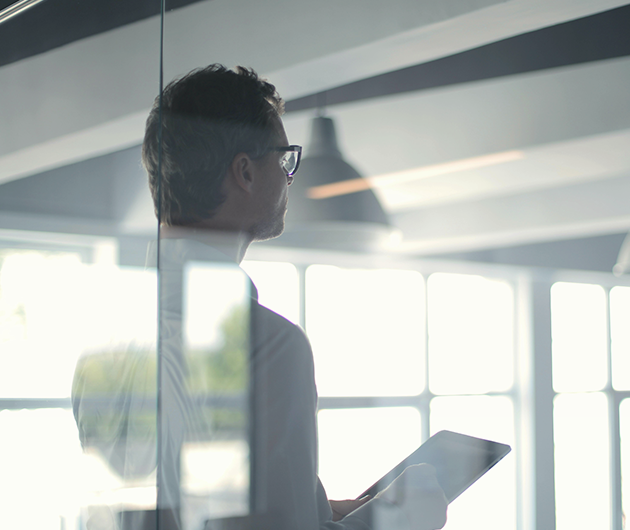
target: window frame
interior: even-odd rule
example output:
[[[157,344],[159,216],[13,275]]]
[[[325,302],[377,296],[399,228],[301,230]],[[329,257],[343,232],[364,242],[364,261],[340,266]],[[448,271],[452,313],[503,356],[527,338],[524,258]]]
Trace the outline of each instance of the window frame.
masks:
[[[288,261],[298,268],[300,287],[300,325],[305,327],[305,272],[310,263],[362,269],[384,268],[420,271],[425,281],[432,272],[447,272],[478,275],[507,281],[514,286],[514,338],[515,342],[514,385],[509,392],[483,394],[508,396],[513,400],[515,413],[515,454],[517,461],[517,529],[555,528],[555,498],[553,424],[553,403],[556,393],[552,387],[550,289],[555,282],[591,283],[600,285],[606,290],[607,326],[608,384],[604,390],[610,403],[611,479],[612,503],[611,510],[613,530],[621,530],[621,486],[619,406],[622,400],[630,397],[630,391],[613,390],[610,333],[610,290],[616,286],[630,286],[630,276],[617,277],[610,273],[591,271],[539,268],[508,265],[425,259],[391,255],[362,255],[338,252],[264,247],[253,247],[248,258],[263,261]],[[433,396],[427,386],[420,396],[372,397],[319,397],[319,409],[413,406],[421,411],[423,437],[429,437],[429,417],[427,413]]]
[[[337,252],[253,247],[247,259],[262,261],[289,261],[298,268],[300,303],[300,326],[306,330],[306,270],[311,265],[328,265],[353,269],[394,269],[415,271],[421,274],[426,285],[430,275],[436,272],[475,275],[507,282],[513,289],[513,337],[514,343],[513,386],[505,392],[491,392],[484,394],[456,394],[463,396],[504,396],[510,399],[514,405],[515,439],[513,450],[516,460],[516,530],[529,530],[534,528],[528,520],[527,514],[532,512],[535,506],[532,496],[524,495],[523,477],[530,477],[533,473],[531,463],[522,457],[522,448],[532,446],[531,431],[523,426],[530,423],[530,419],[522,412],[525,408],[523,402],[527,395],[521,375],[522,367],[531,364],[531,350],[527,336],[529,332],[528,304],[524,302],[528,295],[528,286],[531,281],[531,271],[525,268],[500,265],[425,259],[391,255],[363,255]],[[430,435],[430,407],[432,399],[445,396],[431,393],[428,383],[429,374],[428,333],[424,335],[426,384],[422,393],[412,396],[319,397],[318,410],[389,407],[411,407],[420,411],[422,440],[426,440]],[[428,296],[424,296],[424,325],[428,326]]]
[[[565,394],[583,394],[598,393],[604,395],[608,404],[609,453],[610,489],[611,495],[610,504],[611,526],[613,530],[623,530],[623,512],[622,499],[620,418],[620,407],[622,400],[630,398],[630,390],[618,390],[613,387],[613,374],[610,295],[612,288],[619,286],[630,287],[630,278],[585,271],[557,271],[549,277],[549,291],[555,283],[561,282],[594,285],[603,287],[605,297],[606,343],[607,382],[602,389],[595,391],[563,392],[550,389],[552,404],[556,397]]]
[[[433,272],[474,274],[509,282],[514,287],[514,339],[515,343],[514,384],[510,391],[484,394],[508,396],[514,403],[516,441],[514,450],[517,461],[517,529],[555,528],[555,506],[553,448],[553,400],[557,394],[552,387],[550,288],[556,282],[588,283],[603,286],[606,296],[608,383],[602,391],[609,401],[609,409],[612,529],[621,530],[621,455],[619,407],[622,401],[630,398],[630,390],[615,390],[612,385],[612,371],[610,323],[610,290],[617,286],[630,287],[630,276],[615,277],[612,273],[572,270],[558,270],[416,258],[387,255],[364,255],[326,251],[289,249],[278,247],[255,245],[248,254],[248,259],[259,261],[275,261],[292,263],[298,270],[300,305],[300,323],[304,328],[306,311],[305,288],[306,268],[313,263],[350,268],[369,269],[382,268],[418,271],[426,281]],[[53,237],[43,238],[21,232],[0,238],[0,248],[79,252],[84,263],[99,261],[97,243],[102,242],[113,256],[116,247],[111,238],[87,238],[74,242]],[[360,408],[411,406],[421,411],[423,439],[429,436],[429,403],[435,397],[426,385],[425,390],[417,396],[373,397],[320,397],[319,409]],[[71,401],[67,398],[0,398],[0,410],[71,408]]]

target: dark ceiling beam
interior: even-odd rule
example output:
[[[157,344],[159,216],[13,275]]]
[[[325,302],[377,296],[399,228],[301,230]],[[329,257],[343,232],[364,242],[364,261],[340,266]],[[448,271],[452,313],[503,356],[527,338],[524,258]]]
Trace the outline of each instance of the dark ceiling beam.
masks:
[[[0,0],[0,11],[2,11],[9,7],[17,3],[13,0]]]
[[[313,94],[286,102],[286,113],[299,111],[404,93],[566,66],[621,57],[630,55],[630,4],[616,9],[524,34],[447,57],[337,87],[321,93]]]
[[[91,36],[109,31],[160,14],[161,10],[161,0],[126,0],[122,2],[103,0],[45,0],[40,3],[7,20],[0,25],[0,67],[28,58]],[[166,0],[166,10],[170,11],[195,3],[201,0]],[[14,3],[13,1],[0,0],[0,10]]]

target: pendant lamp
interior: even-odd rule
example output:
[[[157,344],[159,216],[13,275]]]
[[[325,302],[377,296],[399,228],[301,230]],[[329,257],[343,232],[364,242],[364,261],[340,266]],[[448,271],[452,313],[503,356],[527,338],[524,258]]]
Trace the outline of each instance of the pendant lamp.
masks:
[[[616,276],[621,276],[628,273],[630,270],[630,233],[628,233],[624,239],[620,248],[618,256],[617,261],[613,268],[613,274]]]
[[[319,116],[312,120],[310,143],[304,153],[299,169],[289,190],[289,207],[287,215],[285,232],[277,243],[316,248],[362,251],[383,249],[395,241],[400,232],[393,228],[377,197],[367,184],[359,186],[360,191],[330,196],[325,198],[313,198],[313,189],[326,185],[345,181],[362,182],[362,177],[352,166],[345,161],[339,149],[333,119]]]

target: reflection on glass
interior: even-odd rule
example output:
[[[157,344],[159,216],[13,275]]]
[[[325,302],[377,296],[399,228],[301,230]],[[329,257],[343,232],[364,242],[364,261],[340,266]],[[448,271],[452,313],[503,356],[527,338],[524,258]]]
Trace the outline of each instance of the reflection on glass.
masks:
[[[399,270],[365,270],[343,269],[331,266],[313,265],[306,270],[306,323],[315,358],[316,377],[319,394],[323,396],[412,395],[420,393],[424,387],[424,286],[422,277],[418,272]]]
[[[514,449],[511,453],[452,503],[449,507],[447,529],[452,530],[504,530],[516,528],[516,472],[514,420],[514,408],[512,400],[506,397],[474,396],[437,397],[431,401],[430,418],[431,435],[445,429],[510,445]]]
[[[599,390],[605,386],[607,381],[607,367],[606,296],[602,286],[594,285],[558,282],[551,287],[552,352],[553,358],[553,387],[556,392],[569,392]]]
[[[248,514],[249,505],[249,418],[247,397],[249,381],[249,280],[238,266],[229,264],[192,262],[186,268],[184,274],[183,311],[184,343],[185,389],[187,402],[182,412],[190,417],[182,443],[181,464],[182,528],[202,528],[206,519]]]
[[[151,524],[158,491],[161,495],[160,505],[185,528],[200,528],[208,518],[247,514],[249,507],[249,363],[249,279],[235,264],[187,261],[170,247],[171,241],[163,241],[161,284],[161,367],[155,350],[157,283],[155,272],[107,267],[89,267],[85,275],[93,303],[83,306],[90,316],[81,332],[90,339],[76,365],[72,401],[90,477],[89,483],[82,486],[90,493],[86,518],[104,528],[133,528]],[[161,483],[155,473],[159,467],[163,477]],[[157,388],[160,384],[159,417]],[[196,249],[191,242],[186,250]]]
[[[625,519],[630,512],[630,399],[624,399],[620,405],[620,436],[621,458],[622,501],[622,509]]]
[[[612,371],[612,383],[614,388],[618,390],[630,390],[630,325],[630,287],[614,287],[610,292],[610,315],[611,337]]]
[[[58,409],[40,409],[2,412],[1,431],[12,435],[3,437],[2,466],[4,499],[20,499],[9,503],[16,511],[4,510],[5,518],[24,517],[25,503],[37,498],[41,528],[79,528],[80,521],[111,521],[118,507],[150,507],[155,505],[155,451],[138,450],[136,442],[155,437],[155,398],[156,274],[150,271],[83,264],[73,252],[3,251],[0,278],[0,309],[2,313],[0,363],[2,398],[69,398],[72,392],[74,411]],[[133,382],[142,396],[130,410],[124,408],[127,385]],[[127,445],[127,452],[112,441],[112,435]],[[18,523],[0,526],[19,529]]]
[[[85,493],[83,516],[89,527],[116,528],[124,514],[155,509],[156,495],[156,445],[157,363],[155,345],[156,334],[157,282],[155,270],[149,269],[90,266],[85,268],[74,288],[82,293],[81,313],[71,325],[77,326],[76,335],[83,339],[82,354],[76,364],[72,386],[72,406],[84,455],[82,462],[82,479],[78,484]],[[71,291],[71,283],[65,286]]]
[[[319,443],[319,475],[326,489],[329,498],[336,499],[355,498],[410,454],[417,449],[421,442],[421,423],[419,410],[409,407],[392,407],[391,408],[323,410],[318,413]]]
[[[437,394],[483,393],[491,391],[505,391],[513,385],[514,342],[513,325],[513,290],[507,282],[469,275],[438,273],[430,276],[428,280],[429,383],[431,391]]]
[[[102,459],[92,458],[92,462],[85,462],[77,436],[75,422],[70,411],[58,409],[34,410],[0,411],[0,431],[2,435],[2,450],[0,454],[0,496],[2,503],[0,514],[0,527],[4,529],[31,528],[77,530],[81,529],[81,506],[91,495],[83,489],[83,474],[94,484],[100,483],[110,489],[116,484],[116,478]],[[85,471],[85,464],[90,464],[89,471]]]
[[[240,266],[249,275],[257,289],[259,303],[286,318],[295,324],[299,324],[299,290],[298,275],[296,267],[292,263],[248,261],[243,261]]]
[[[606,396],[600,393],[558,395],[554,401],[554,419],[556,518],[557,530],[587,530],[610,527],[610,486],[608,404]]]
[[[0,247],[10,247],[0,250],[0,475],[0,529],[120,530],[120,511],[155,509],[155,485],[157,280],[155,272],[143,271],[147,239],[154,238],[157,228],[139,156],[147,107],[158,86],[159,2],[150,0],[140,3],[36,3],[14,17],[3,20],[0,28],[5,46],[0,45],[2,98],[0,104]],[[116,268],[117,263],[135,265],[135,269]],[[130,385],[138,392],[131,399]]]
[[[69,397],[74,365],[85,344],[83,323],[86,319],[85,306],[88,296],[85,269],[78,255],[74,253],[0,249],[0,398]]]

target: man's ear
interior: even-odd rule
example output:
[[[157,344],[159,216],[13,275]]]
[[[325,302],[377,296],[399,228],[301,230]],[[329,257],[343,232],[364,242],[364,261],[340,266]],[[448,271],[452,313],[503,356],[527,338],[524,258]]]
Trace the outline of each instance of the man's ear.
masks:
[[[234,158],[229,168],[229,174],[237,187],[247,192],[251,192],[253,187],[255,174],[255,167],[253,162],[247,153],[238,153]]]

